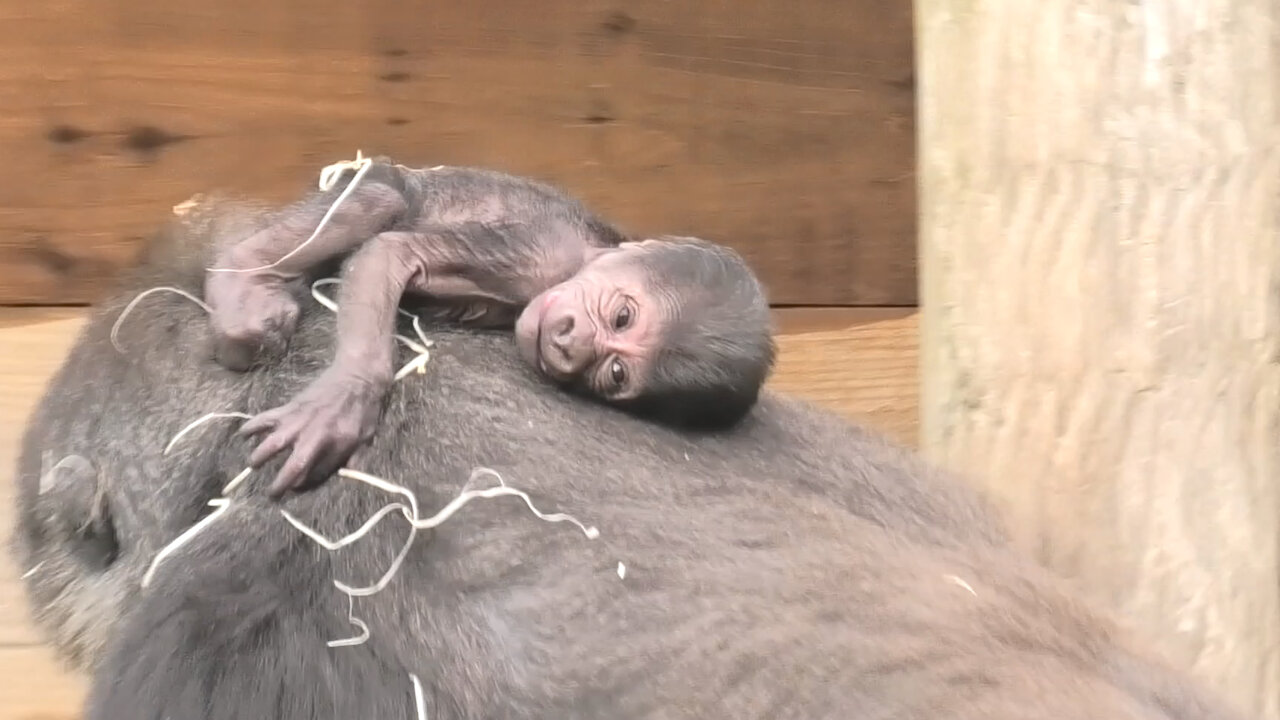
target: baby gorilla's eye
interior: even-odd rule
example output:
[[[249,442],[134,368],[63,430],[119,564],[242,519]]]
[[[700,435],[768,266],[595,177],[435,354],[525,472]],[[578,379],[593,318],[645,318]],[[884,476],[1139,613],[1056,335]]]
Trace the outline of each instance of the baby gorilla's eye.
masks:
[[[626,382],[626,370],[624,365],[618,360],[613,360],[609,368],[610,378],[616,387],[620,387]]]
[[[632,319],[632,312],[629,305],[624,305],[618,312],[615,318],[614,326],[616,330],[621,330],[628,326]]]

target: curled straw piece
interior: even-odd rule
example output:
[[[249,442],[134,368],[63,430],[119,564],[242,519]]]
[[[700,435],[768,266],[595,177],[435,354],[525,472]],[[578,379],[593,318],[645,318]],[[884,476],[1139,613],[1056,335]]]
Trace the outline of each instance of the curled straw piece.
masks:
[[[215,510],[185,531],[158,552],[143,577],[141,587],[145,588],[149,586],[160,563],[167,557],[179,549],[216,520],[228,509],[230,502],[227,498],[217,498],[209,501],[208,505],[215,508]]]
[[[124,355],[124,349],[119,345],[118,338],[119,330],[123,322],[141,300],[155,292],[170,292],[181,296],[190,300],[199,306],[207,313],[212,313],[211,307],[202,300],[191,293],[180,288],[169,286],[160,286],[151,288],[140,293],[131,300],[121,312],[110,331],[110,341],[117,351]]]
[[[509,495],[520,497],[535,516],[547,522],[569,522],[579,527],[589,539],[595,539],[600,535],[596,527],[588,527],[570,515],[561,513],[547,514],[537,509],[527,494],[507,485],[497,472],[489,468],[476,468],[470,477],[468,485],[478,478],[487,475],[496,479],[500,485],[482,490],[469,490],[461,493],[435,515],[421,519],[416,497],[408,488],[366,473],[348,468],[338,470],[339,476],[365,483],[385,492],[401,495],[407,499],[408,506],[402,503],[392,503],[385,506],[371,516],[356,530],[337,540],[328,539],[285,510],[280,511],[287,521],[318,544],[331,551],[343,548],[366,536],[387,515],[398,511],[410,524],[411,531],[405,544],[383,576],[373,585],[363,588],[356,588],[334,581],[343,592],[359,596],[372,595],[384,589],[398,570],[414,540],[417,530],[434,528],[442,524],[471,500]]]
[[[410,673],[409,676],[414,687],[415,705],[417,720],[427,720],[424,692],[422,684],[419,678],[416,674]]]
[[[221,493],[223,497],[209,502],[216,510],[160,550],[143,578],[143,587],[148,586],[159,564],[204,529],[225,511],[230,501],[227,497],[252,474],[253,469],[247,466],[223,488]],[[396,375],[395,380],[401,379],[414,369],[421,373],[429,357],[429,348],[432,344],[423,331],[418,316],[403,310],[399,311],[412,319],[418,342],[396,334],[401,342],[419,354]],[[406,556],[416,534],[416,528],[411,528],[411,533],[404,546],[393,562],[392,568],[376,585],[365,588],[352,588],[336,580],[335,587],[352,597],[373,594],[385,587]],[[402,489],[412,507],[396,504],[384,508],[367,521],[354,537],[344,538],[343,546],[367,533],[388,513],[400,510],[411,522],[419,516],[415,498],[408,490]],[[233,418],[247,420],[253,416],[242,412],[211,412],[201,417],[179,430],[166,446],[162,454],[167,455],[179,441],[191,431],[211,420]],[[317,286],[339,282],[331,279],[327,284],[323,279],[312,285],[312,292],[317,302],[336,312],[336,304],[318,291]],[[318,542],[324,539],[294,520],[287,512],[282,510],[285,518]],[[364,629],[364,638],[367,639],[367,627],[349,612],[349,621]],[[351,641],[335,641],[341,645]],[[189,297],[184,291],[172,289]],[[388,483],[382,489],[394,487]]]
[[[547,514],[537,509],[527,494],[506,485],[500,474],[489,468],[480,467],[474,470],[467,483],[468,487],[479,477],[490,476],[497,480],[499,486],[481,490],[468,490],[461,493],[441,510],[429,518],[420,518],[416,496],[407,488],[369,474],[347,468],[339,469],[338,474],[342,477],[359,481],[386,492],[403,496],[408,500],[408,506],[399,502],[386,505],[369,518],[356,530],[337,540],[330,540],[303,523],[287,511],[280,511],[286,520],[298,530],[329,551],[333,551],[351,544],[365,536],[386,516],[397,511],[410,523],[410,531],[403,546],[383,575],[372,585],[360,589],[335,580],[335,587],[352,599],[372,595],[384,589],[398,572],[414,542],[418,530],[433,528],[441,524],[473,499],[513,495],[521,498],[536,517],[548,522],[569,522],[577,526],[591,540],[599,537],[597,528],[586,526],[571,516],[561,513]],[[356,645],[367,639],[367,631],[362,638],[329,641],[329,647]],[[363,623],[358,623],[352,615],[352,623],[366,629]]]
[[[419,316],[397,307],[397,312],[411,319],[418,341],[413,340],[397,333],[393,334],[394,338],[417,355],[392,376],[394,381],[399,381],[412,372],[423,374],[425,370],[425,366],[430,358],[429,348],[433,346],[433,342],[428,338],[422,328]],[[319,291],[320,286],[342,284],[337,278],[324,278],[314,282],[311,286],[311,294],[318,303],[335,313],[338,311],[338,305],[334,300]]]
[[[210,525],[228,509],[231,501],[227,496],[251,474],[252,468],[246,467],[223,488],[220,498],[210,500],[208,504],[216,509],[162,548],[153,559],[141,582],[141,586],[145,588],[149,586],[157,569],[162,562]],[[178,442],[190,431],[211,420],[228,418],[249,419],[250,415],[240,412],[216,412],[206,414],[179,430],[166,446],[162,454],[167,455]]]
[[[235,418],[247,420],[251,418],[249,414],[241,412],[215,412],[204,415],[181,429],[170,441],[166,446],[162,454],[167,455],[176,443],[190,431],[199,426],[212,419]]]
[[[338,640],[327,641],[326,645],[331,648],[344,647],[352,647],[360,645],[368,641],[371,635],[368,625],[354,614],[355,595],[348,594],[348,611],[347,618],[349,623],[360,629],[360,634],[352,637]]]
[[[497,480],[498,486],[480,490],[465,490],[432,517],[422,518],[415,494],[407,488],[370,474],[344,467],[338,471],[339,476],[367,484],[380,490],[403,497],[405,502],[390,503],[377,511],[356,530],[337,540],[330,540],[300,521],[286,510],[281,509],[281,515],[298,530],[326,549],[333,551],[354,543],[369,533],[385,516],[398,512],[410,523],[410,530],[405,542],[386,571],[373,585],[357,588],[335,579],[334,586],[349,597],[348,621],[362,630],[359,636],[329,642],[330,647],[352,646],[365,642],[369,636],[369,628],[354,613],[354,598],[372,595],[384,590],[403,564],[419,530],[432,528],[442,524],[471,500],[509,495],[521,498],[535,516],[547,522],[568,522],[577,526],[590,539],[598,538],[599,531],[564,513],[544,513],[535,506],[527,493],[508,486],[500,474],[490,468],[481,467],[474,469],[465,486],[469,487],[481,477],[490,477]],[[251,474],[252,468],[245,468],[223,488],[222,497],[208,502],[214,511],[184,532],[158,552],[143,578],[142,587],[149,586],[159,565],[212,523],[228,509],[231,501],[227,496]],[[213,419],[228,418],[249,419],[249,414],[236,412],[208,413],[180,430],[164,449],[165,455],[191,430]]]

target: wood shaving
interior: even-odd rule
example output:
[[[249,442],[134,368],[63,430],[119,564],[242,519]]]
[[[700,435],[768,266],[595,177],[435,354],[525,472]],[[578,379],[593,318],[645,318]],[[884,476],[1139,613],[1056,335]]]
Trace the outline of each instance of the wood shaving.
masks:
[[[179,549],[211,524],[227,510],[230,505],[230,500],[226,498],[217,498],[209,501],[208,505],[215,508],[211,513],[189,528],[160,550],[156,555],[142,579],[141,587],[145,588],[149,586],[156,570],[164,559]]]
[[[470,501],[479,498],[488,499],[506,495],[516,496],[522,499],[531,512],[540,519],[551,523],[568,522],[577,526],[590,539],[599,538],[599,531],[594,527],[588,527],[572,516],[562,513],[544,513],[536,508],[527,493],[508,486],[498,472],[488,467],[479,467],[473,471],[468,481],[468,485],[479,478],[487,476],[496,480],[500,485],[482,490],[472,490],[464,491],[437,513],[429,518],[411,520],[411,524],[418,529],[430,529],[440,525]],[[389,492],[394,492],[412,496],[408,489],[368,474],[345,468],[339,471],[339,475],[364,482]]]
[[[366,642],[370,637],[370,631],[368,625],[354,614],[354,596],[348,594],[348,621],[354,626],[358,627],[361,631],[359,635],[349,638],[337,640],[327,641],[326,644],[329,648],[358,646]]]
[[[193,429],[212,419],[233,418],[237,418],[246,420],[251,419],[251,415],[241,412],[216,412],[209,413],[197,419],[179,431],[170,441],[166,446],[162,454],[167,455],[175,444],[187,433]]]
[[[535,516],[547,522],[570,522],[582,530],[589,540],[600,537],[597,528],[586,526],[571,516],[561,513],[546,514],[537,509],[526,493],[507,486],[500,474],[489,468],[482,467],[474,469],[467,483],[467,487],[480,477],[493,477],[500,485],[480,490],[465,490],[432,517],[420,518],[416,496],[407,488],[370,474],[344,467],[338,471],[339,476],[365,483],[383,491],[405,497],[409,504],[393,503],[386,505],[364,522],[360,527],[338,540],[330,540],[303,523],[285,510],[280,510],[286,520],[298,530],[329,551],[340,549],[364,537],[387,515],[398,511],[410,523],[410,532],[403,546],[383,575],[372,585],[362,588],[355,588],[335,579],[334,586],[354,602],[354,598],[372,595],[383,590],[390,582],[401,567],[416,537],[417,530],[437,527],[473,499],[513,495],[521,498]],[[348,646],[364,642],[336,641]]]
[[[203,194],[197,193],[182,202],[172,207],[173,214],[180,217],[186,215],[191,209],[195,207],[203,201]]]
[[[225,497],[230,495],[253,471],[253,467],[246,467],[222,489],[221,494]]]
[[[414,688],[415,705],[417,720],[427,720],[424,692],[422,684],[420,680],[416,674],[408,673]]]
[[[955,575],[947,574],[942,577],[948,581],[966,590],[975,597],[978,595],[971,585],[961,578]]]
[[[143,577],[141,587],[148,587],[158,566],[165,558],[174,553],[223,514],[230,505],[230,500],[227,496],[251,474],[252,468],[247,467],[227,484],[222,491],[222,497],[210,500],[208,505],[215,508],[213,512],[190,527],[158,552]],[[191,430],[212,419],[225,418],[250,419],[250,415],[240,412],[214,412],[205,415],[181,429],[166,446],[162,454],[167,455],[176,443]]]
[[[561,513],[542,513],[525,492],[507,486],[502,476],[493,469],[481,467],[473,471],[464,488],[485,477],[494,478],[498,487],[465,490],[436,514],[428,518],[421,518],[416,495],[407,488],[367,473],[348,468],[339,469],[338,476],[367,484],[385,492],[402,496],[407,501],[391,503],[378,510],[354,531],[337,540],[327,539],[282,508],[280,513],[288,523],[321,546],[331,551],[350,545],[368,534],[387,515],[399,512],[410,525],[405,542],[385,572],[374,584],[364,587],[355,587],[334,579],[335,588],[349,597],[348,621],[363,631],[357,637],[329,641],[329,647],[345,647],[362,644],[370,637],[367,625],[354,614],[354,599],[379,593],[392,581],[407,556],[419,530],[432,528],[441,524],[473,499],[513,495],[521,498],[534,515],[547,522],[569,522],[577,526],[590,540],[599,537],[597,528],[586,526],[571,516]],[[229,506],[231,500],[227,496],[251,474],[252,468],[246,468],[223,488],[222,497],[208,502],[215,510],[162,549],[153,560],[142,581],[143,588],[149,585],[159,564],[215,521]],[[165,447],[165,454],[193,428],[215,418],[249,418],[249,414],[236,412],[208,413],[180,430]]]
[[[430,358],[429,348],[435,345],[426,335],[422,328],[419,316],[397,306],[397,312],[402,315],[411,319],[418,341],[413,340],[397,333],[393,333],[394,338],[417,355],[393,375],[393,381],[399,381],[412,372],[422,375],[425,371],[425,366]],[[314,282],[311,286],[311,294],[318,303],[335,313],[339,310],[337,303],[332,299],[319,291],[320,286],[342,284],[338,278],[324,278]]]

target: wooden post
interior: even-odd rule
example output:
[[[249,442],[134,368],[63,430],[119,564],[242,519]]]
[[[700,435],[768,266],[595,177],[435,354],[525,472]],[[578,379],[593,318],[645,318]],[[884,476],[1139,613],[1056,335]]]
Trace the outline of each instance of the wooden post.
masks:
[[[922,445],[933,458],[966,474],[995,497],[1018,540],[1050,566],[1116,609],[1186,665],[1243,706],[1267,718],[1280,718],[1280,463],[1280,120],[1280,4],[1273,0],[917,0],[920,136],[922,355]]]

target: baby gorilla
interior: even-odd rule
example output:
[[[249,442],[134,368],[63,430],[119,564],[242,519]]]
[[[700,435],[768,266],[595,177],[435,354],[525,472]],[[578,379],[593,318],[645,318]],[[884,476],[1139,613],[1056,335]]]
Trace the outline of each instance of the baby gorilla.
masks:
[[[649,418],[688,427],[716,428],[733,424],[753,406],[776,356],[765,291],[743,259],[730,249],[692,238],[665,237],[634,242],[561,191],[531,180],[484,169],[449,167],[417,171],[378,157],[336,208],[333,200],[347,185],[341,182],[288,210],[275,222],[222,252],[206,279],[204,295],[211,308],[215,358],[228,369],[243,370],[284,350],[295,327],[299,307],[287,285],[348,252],[338,296],[336,353],[333,362],[291,402],[256,416],[241,427],[244,435],[268,433],[249,457],[254,468],[292,447],[268,493],[273,496],[332,475],[375,431],[393,375],[394,329],[398,305],[404,293],[425,296],[448,317],[481,327],[512,327],[520,357],[561,386]],[[311,236],[328,212],[327,223]]]

